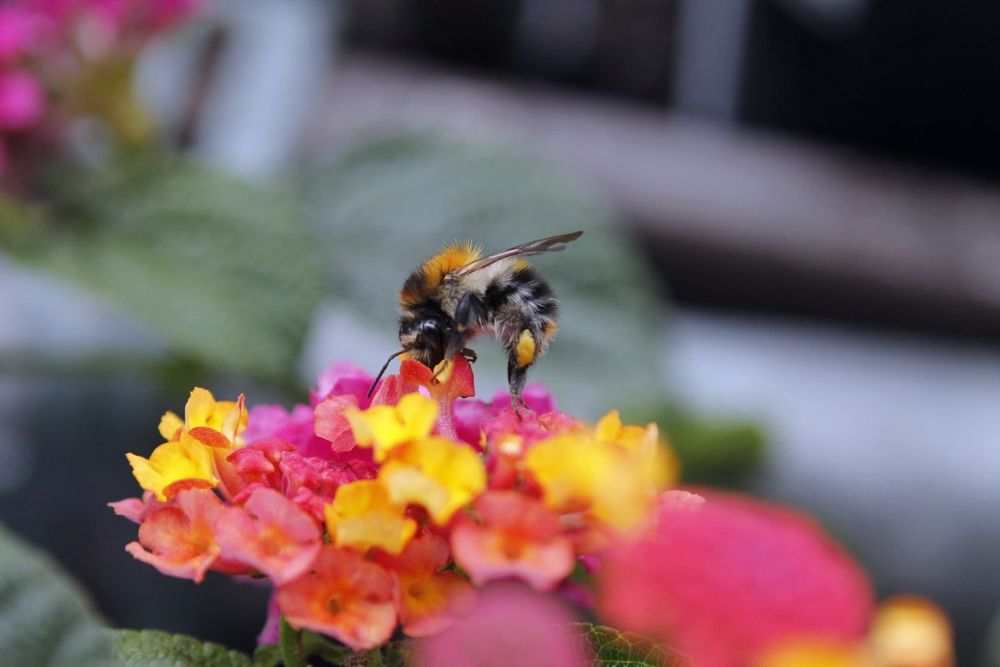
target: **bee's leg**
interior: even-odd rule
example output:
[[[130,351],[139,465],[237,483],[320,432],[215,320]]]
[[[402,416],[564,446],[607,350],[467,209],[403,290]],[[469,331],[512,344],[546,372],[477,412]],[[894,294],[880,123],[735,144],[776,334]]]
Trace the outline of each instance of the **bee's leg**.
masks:
[[[451,330],[447,335],[446,347],[443,359],[447,361],[453,360],[457,354],[461,353],[468,358],[466,354],[467,348],[465,349],[466,335],[456,328]],[[435,383],[439,374],[448,366],[444,364],[432,375],[431,382]],[[474,356],[474,352],[467,350]]]
[[[462,355],[471,363],[475,363],[477,361],[478,357],[477,353],[473,350],[468,348],[463,348],[461,351]]]
[[[475,352],[465,347],[465,343],[475,335],[476,331],[481,325],[482,320],[485,315],[485,308],[482,302],[475,294],[469,292],[463,295],[456,307],[454,322],[454,326],[448,337],[444,358],[450,360],[460,353],[471,362],[475,362],[478,358]]]
[[[456,331],[464,336],[469,330],[476,329],[481,326],[485,317],[486,309],[484,305],[477,295],[471,292],[467,292],[462,297],[456,306],[454,320]]]
[[[521,419],[521,414],[520,409],[524,404],[522,396],[527,374],[527,367],[522,367],[518,365],[516,356],[508,359],[508,381],[512,407],[516,415]]]
[[[535,360],[537,348],[535,336],[530,329],[524,328],[516,340],[507,346],[509,391],[515,413],[520,417],[519,408],[524,404],[522,396],[527,374],[527,369]]]

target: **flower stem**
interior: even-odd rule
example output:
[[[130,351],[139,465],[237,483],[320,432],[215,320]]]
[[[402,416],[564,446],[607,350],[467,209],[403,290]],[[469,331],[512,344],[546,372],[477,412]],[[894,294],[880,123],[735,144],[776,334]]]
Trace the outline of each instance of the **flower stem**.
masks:
[[[279,639],[279,651],[284,667],[307,667],[301,641],[301,632],[293,629],[283,615],[280,622]]]

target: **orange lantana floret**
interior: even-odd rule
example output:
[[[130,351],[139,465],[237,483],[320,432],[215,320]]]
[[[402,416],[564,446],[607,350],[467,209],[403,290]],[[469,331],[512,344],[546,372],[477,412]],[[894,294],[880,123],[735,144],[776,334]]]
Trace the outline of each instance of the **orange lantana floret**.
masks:
[[[513,577],[521,578],[539,590],[550,590],[559,584],[573,569],[575,562],[573,546],[562,534],[558,518],[540,502],[511,491],[490,491],[480,496],[472,507],[479,519],[478,523],[466,517],[453,528],[451,542],[456,561],[471,577],[479,587],[492,580]]]
[[[304,628],[331,636],[356,650],[369,649],[386,642],[391,636],[396,625],[395,584],[393,577],[380,565],[364,559],[360,554],[330,545],[324,545],[314,563],[312,571],[277,589],[278,606],[286,620],[296,629]]]
[[[380,555],[379,562],[392,572],[397,581],[396,602],[399,617],[405,633],[414,638],[438,633],[447,627],[457,618],[471,611],[475,600],[475,590],[465,577],[453,571],[441,571],[450,558],[447,540],[427,530],[410,542],[400,556]]]

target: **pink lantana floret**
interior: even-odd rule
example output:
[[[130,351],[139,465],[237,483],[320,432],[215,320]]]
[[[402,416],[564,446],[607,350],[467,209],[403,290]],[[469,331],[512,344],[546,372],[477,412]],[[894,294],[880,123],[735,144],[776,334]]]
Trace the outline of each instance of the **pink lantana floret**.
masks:
[[[151,491],[146,491],[142,498],[129,498],[114,502],[107,503],[115,513],[137,524],[141,524],[152,510],[166,506],[170,503],[162,503],[157,500],[155,492]]]
[[[455,560],[471,577],[478,586],[490,581],[512,577],[520,578],[539,590],[550,590],[571,573],[575,563],[572,543],[562,536],[558,518],[540,502],[511,491],[489,491],[478,498],[472,507],[480,519],[478,523],[464,517],[452,530],[451,543]]]
[[[385,569],[354,552],[337,548],[332,545],[324,545],[309,572],[278,588],[278,604],[283,615],[293,627],[307,629],[334,637],[354,649],[368,649],[380,645],[390,638],[396,625],[396,610],[394,602],[394,579]]]
[[[412,655],[414,667],[509,667],[513,665],[544,665],[548,667],[584,667],[592,664],[582,638],[570,627],[574,617],[565,606],[555,599],[516,585],[493,585],[480,593],[475,611],[457,622],[444,632],[416,641]]]
[[[501,390],[496,393],[491,401],[487,402],[473,399],[456,400],[454,405],[455,423],[458,437],[464,441],[475,446],[481,445],[485,425],[511,406],[511,399],[508,393]],[[548,390],[540,383],[531,383],[526,387],[522,396],[528,409],[535,414],[543,414],[555,410],[555,403]]]
[[[0,130],[16,131],[30,128],[39,121],[44,109],[44,94],[40,83],[34,76],[21,72],[0,73]]]
[[[379,563],[391,571],[396,579],[396,606],[405,634],[412,637],[426,636],[438,633],[449,626],[458,618],[471,612],[475,604],[475,590],[463,576],[453,571],[441,571],[451,559],[447,540],[426,530],[411,541],[398,557],[382,552],[378,557]]]
[[[284,496],[273,489],[259,488],[253,492],[243,506],[227,508],[216,524],[215,538],[227,558],[250,565],[279,585],[298,577],[310,566],[319,551],[322,542],[319,525],[305,512]]]
[[[316,405],[314,411],[314,431],[317,437],[328,442],[327,447],[334,452],[345,452],[354,449],[357,445],[351,426],[344,413],[349,408],[359,408],[358,398],[351,395],[336,395],[325,398]]]
[[[152,565],[162,573],[169,576],[191,579],[199,583],[221,553],[221,548],[214,538],[215,525],[224,508],[220,500],[210,489],[181,490],[172,503],[152,510],[144,518],[139,529],[139,540],[128,544],[125,549],[137,559]]]
[[[357,406],[361,409],[367,409],[371,403],[368,393],[374,378],[363,369],[353,364],[346,362],[337,362],[319,376],[316,387],[310,392],[310,403],[315,406],[323,400],[332,396],[353,396],[357,402]]]
[[[652,536],[614,547],[604,556],[599,584],[599,608],[606,620],[617,627],[652,636],[689,656],[700,667],[741,667],[753,664],[755,656],[782,639],[806,637],[835,641],[854,641],[863,636],[875,607],[871,585],[859,566],[811,520],[795,512],[737,494],[704,493],[704,500],[676,494],[662,502]]]

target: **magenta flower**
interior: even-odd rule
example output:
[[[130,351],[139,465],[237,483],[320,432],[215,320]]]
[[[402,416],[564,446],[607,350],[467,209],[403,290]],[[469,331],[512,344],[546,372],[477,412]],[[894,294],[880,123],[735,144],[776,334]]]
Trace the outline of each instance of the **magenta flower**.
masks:
[[[0,64],[8,62],[31,51],[43,34],[49,22],[46,16],[28,7],[11,4],[0,6]]]
[[[456,430],[460,439],[475,446],[480,446],[485,424],[498,416],[511,405],[510,394],[500,389],[489,402],[472,399],[457,400],[454,405]],[[531,383],[526,387],[522,396],[528,408],[537,415],[555,411],[555,403],[547,389],[540,383]]]
[[[570,611],[557,600],[517,585],[494,585],[480,592],[475,610],[440,634],[416,641],[413,653],[413,664],[417,667],[509,667],[513,665],[544,665],[548,667],[584,667],[591,664],[582,638],[571,630],[569,625],[574,619]]]
[[[673,495],[671,500],[661,503],[656,526],[649,537],[610,549],[603,560],[599,588],[599,610],[614,626],[652,636],[689,656],[700,667],[741,667],[749,665],[766,649],[784,639],[802,637],[855,641],[865,634],[875,606],[871,584],[854,560],[812,521],[799,513],[737,494],[708,492],[702,505],[693,497]]]
[[[34,125],[42,115],[44,107],[44,94],[41,86],[36,78],[26,73],[16,71],[0,73],[0,131],[12,131],[23,130]]]
[[[352,396],[357,399],[357,406],[361,409],[366,409],[371,402],[368,396],[369,389],[374,378],[358,366],[347,362],[336,362],[319,376],[316,386],[310,393],[310,402],[314,406],[323,400],[331,396]]]

